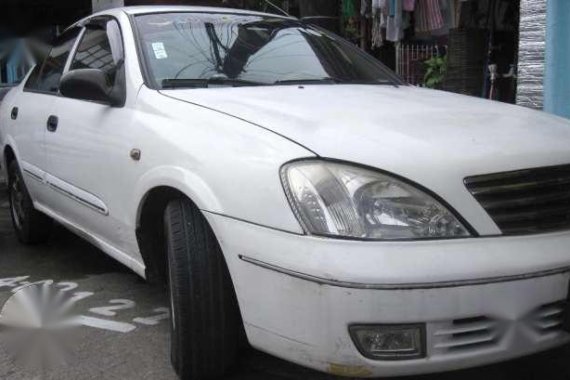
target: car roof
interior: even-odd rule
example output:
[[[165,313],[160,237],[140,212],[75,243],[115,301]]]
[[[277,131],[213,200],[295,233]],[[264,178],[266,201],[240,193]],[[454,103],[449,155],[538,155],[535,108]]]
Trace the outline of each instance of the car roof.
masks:
[[[165,6],[149,5],[151,6],[132,6],[111,8],[97,12],[81,19],[67,27],[65,31],[82,24],[88,20],[101,16],[113,16],[117,17],[119,14],[138,15],[161,13],[191,12],[198,13],[221,14],[230,14],[249,15],[287,19],[297,19],[296,17],[246,10],[221,7],[193,6],[179,6],[175,5]]]
[[[93,18],[101,16],[113,16],[117,17],[120,14],[135,15],[139,15],[161,13],[191,12],[198,13],[221,14],[231,14],[248,15],[288,19],[298,19],[294,17],[270,13],[266,13],[247,10],[221,7],[193,6],[179,6],[175,5],[165,6],[149,5],[151,6],[132,6],[112,8],[100,11],[83,18],[66,28],[66,30],[70,29],[87,21]]]
[[[267,17],[292,18],[294,17],[260,12],[247,10],[219,7],[193,6],[130,6],[128,7],[117,8],[130,15],[136,15],[156,13],[175,12],[185,12],[208,13],[236,14],[266,16]]]

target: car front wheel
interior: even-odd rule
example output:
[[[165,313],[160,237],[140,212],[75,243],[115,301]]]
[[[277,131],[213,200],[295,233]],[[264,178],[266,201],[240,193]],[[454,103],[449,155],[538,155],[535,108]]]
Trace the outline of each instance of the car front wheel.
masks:
[[[53,222],[50,218],[35,209],[32,200],[22,177],[18,163],[13,160],[9,166],[8,190],[10,209],[13,225],[18,239],[21,243],[30,245],[42,243],[48,240],[50,235]]]
[[[211,228],[197,207],[186,199],[178,199],[169,203],[165,212],[165,228],[168,256],[168,273],[171,316],[171,358],[173,366],[181,379],[209,379],[222,377],[234,363],[236,358],[240,334],[243,327],[232,282],[219,244]]]

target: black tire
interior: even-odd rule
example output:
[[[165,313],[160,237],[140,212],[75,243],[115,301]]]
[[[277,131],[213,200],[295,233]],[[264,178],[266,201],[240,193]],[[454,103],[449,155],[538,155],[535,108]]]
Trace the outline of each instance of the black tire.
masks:
[[[188,199],[178,199],[169,203],[165,212],[165,230],[168,254],[169,287],[171,318],[171,361],[180,378],[196,380],[218,378],[224,375],[234,364],[236,359],[240,334],[243,328],[233,285],[220,247],[212,230],[199,210]]]
[[[22,244],[33,245],[46,242],[50,236],[53,223],[52,219],[35,209],[33,203],[22,176],[18,163],[14,159],[9,166],[8,175],[8,192],[10,208],[10,212],[14,228],[18,239]]]

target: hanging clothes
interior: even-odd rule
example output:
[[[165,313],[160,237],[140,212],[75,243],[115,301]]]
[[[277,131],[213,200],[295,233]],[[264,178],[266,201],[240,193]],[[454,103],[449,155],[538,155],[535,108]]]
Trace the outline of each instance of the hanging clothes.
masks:
[[[403,10],[407,12],[413,12],[415,8],[415,6],[416,0],[403,0]]]
[[[342,15],[344,20],[348,20],[349,18],[357,16],[356,15],[356,8],[354,2],[354,0],[343,0],[342,5]]]
[[[386,40],[394,42],[398,42],[402,39],[404,35],[403,20],[403,0],[390,0],[388,6],[388,15],[386,26]]]
[[[449,14],[451,18],[450,19],[449,27],[450,29],[454,29],[458,27],[459,25],[459,15],[458,11],[459,5],[459,0],[450,0],[449,5]]]
[[[444,20],[441,11],[440,4],[439,0],[421,0],[416,3],[415,17],[416,15],[416,33],[422,33],[429,32],[440,29],[444,27]]]
[[[342,19],[344,27],[344,34],[346,38],[356,40],[358,37],[358,28],[356,20],[357,12],[355,4],[355,0],[342,0]]]
[[[372,0],[372,37],[371,35],[372,43],[372,48],[378,48],[383,46],[384,42],[382,28],[385,27],[386,7],[386,0]]]
[[[391,17],[393,17],[397,14],[396,13],[397,4],[396,4],[398,0],[389,0],[389,4],[388,6],[389,12],[389,16]]]
[[[440,28],[431,32],[435,36],[439,36],[448,35],[450,28],[452,28],[453,21],[452,8],[452,4],[453,0],[439,0],[440,10],[441,15],[443,20],[443,26]]]
[[[361,5],[360,12],[362,17],[366,17],[368,13],[369,1],[370,0],[361,0]]]
[[[382,31],[382,27],[381,29],[380,24],[379,16],[373,16],[373,21],[371,35],[371,46],[373,49],[382,47],[384,43]]]

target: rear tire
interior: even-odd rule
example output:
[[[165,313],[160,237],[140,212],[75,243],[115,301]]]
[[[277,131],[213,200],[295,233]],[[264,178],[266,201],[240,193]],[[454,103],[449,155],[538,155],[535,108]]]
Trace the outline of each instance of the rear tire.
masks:
[[[35,209],[33,203],[22,176],[18,163],[14,159],[9,166],[8,175],[8,191],[10,208],[10,212],[14,228],[19,241],[23,244],[32,245],[43,243],[49,239],[53,223],[52,219]]]
[[[178,199],[169,203],[165,212],[165,227],[168,255],[168,275],[171,317],[171,361],[180,378],[193,380],[219,378],[235,363],[240,333],[243,327],[232,282],[220,247],[212,230],[199,210],[188,199]]]

